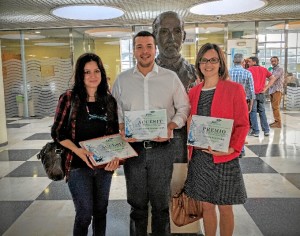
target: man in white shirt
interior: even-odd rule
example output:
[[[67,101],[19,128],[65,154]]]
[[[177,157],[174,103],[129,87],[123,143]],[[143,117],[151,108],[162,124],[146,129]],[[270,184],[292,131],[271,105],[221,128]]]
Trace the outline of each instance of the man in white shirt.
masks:
[[[161,236],[170,234],[169,202],[170,198],[170,185],[175,157],[174,148],[175,143],[170,138],[174,129],[183,127],[185,124],[190,111],[190,106],[188,98],[184,88],[176,73],[158,66],[155,62],[156,47],[155,44],[155,37],[150,33],[146,31],[141,31],[133,38],[134,50],[134,55],[137,61],[136,66],[120,74],[114,84],[112,92],[118,103],[118,112],[120,131],[124,139],[131,143],[132,147],[137,151],[138,156],[127,159],[124,164],[124,169],[127,187],[127,201],[131,205],[130,222],[130,236],[147,236],[148,214],[148,203],[150,202],[152,209],[152,235],[157,235]],[[168,138],[164,138],[158,137],[152,140],[146,140],[139,142],[132,138],[125,138],[124,133],[124,111],[151,110],[156,109],[166,109],[167,113],[168,127]]]

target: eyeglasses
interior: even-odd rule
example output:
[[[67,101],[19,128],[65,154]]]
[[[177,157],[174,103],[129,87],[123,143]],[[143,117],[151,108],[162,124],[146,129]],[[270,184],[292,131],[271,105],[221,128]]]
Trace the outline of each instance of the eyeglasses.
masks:
[[[215,64],[219,63],[220,59],[215,57],[209,59],[205,58],[201,58],[199,62],[201,64],[207,64],[209,61],[211,64]]]

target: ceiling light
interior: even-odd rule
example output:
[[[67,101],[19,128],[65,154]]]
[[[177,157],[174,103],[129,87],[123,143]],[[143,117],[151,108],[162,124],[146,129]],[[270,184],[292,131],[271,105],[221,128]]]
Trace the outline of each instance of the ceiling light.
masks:
[[[253,0],[249,1],[239,0],[225,0],[219,1],[212,1],[204,3],[201,3],[192,7],[189,12],[200,15],[214,15],[218,16],[221,15],[236,14],[255,10],[260,8],[266,5],[266,1],[264,0]]]
[[[39,46],[65,46],[70,44],[67,43],[53,42],[43,42],[39,43],[35,43],[34,45]]]
[[[70,6],[66,6],[55,8],[52,12],[53,15],[63,18],[77,20],[100,20],[111,19],[119,17],[123,15],[124,11],[114,7],[105,6],[91,5],[72,5]]]
[[[4,35],[0,35],[0,38],[5,39],[7,39],[20,40],[21,36],[20,38],[20,34],[6,34]],[[42,39],[46,37],[42,35],[24,34],[24,35],[24,40],[26,37],[27,41],[29,39]]]
[[[103,43],[105,44],[108,45],[120,45],[120,41],[112,41],[108,42]]]
[[[109,36],[108,35],[113,38],[121,38],[130,37],[131,35],[131,29],[129,28],[114,27],[110,27],[108,28],[96,28],[90,29],[85,31],[85,33],[92,37],[101,37],[105,38]]]

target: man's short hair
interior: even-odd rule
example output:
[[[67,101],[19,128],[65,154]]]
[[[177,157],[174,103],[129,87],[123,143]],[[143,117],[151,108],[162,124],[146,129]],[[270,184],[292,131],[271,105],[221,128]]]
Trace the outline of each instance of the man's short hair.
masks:
[[[233,62],[237,64],[238,64],[242,63],[243,59],[243,54],[239,53],[236,53],[234,56]]]
[[[154,41],[154,45],[156,45],[156,41],[155,36],[151,33],[147,31],[141,31],[139,32],[134,36],[133,41],[133,47],[135,47],[135,39],[138,37],[152,37]]]
[[[259,61],[258,57],[254,56],[252,56],[248,58],[255,62],[257,66],[259,65]]]

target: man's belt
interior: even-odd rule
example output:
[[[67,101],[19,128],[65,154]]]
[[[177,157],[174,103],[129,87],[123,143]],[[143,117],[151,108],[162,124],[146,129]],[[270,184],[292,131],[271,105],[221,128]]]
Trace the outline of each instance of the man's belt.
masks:
[[[169,141],[159,142],[152,141],[148,140],[144,140],[146,141],[132,143],[130,144],[134,147],[138,147],[141,148],[141,147],[145,149],[149,149],[153,148],[160,147],[167,145],[170,143]]]

